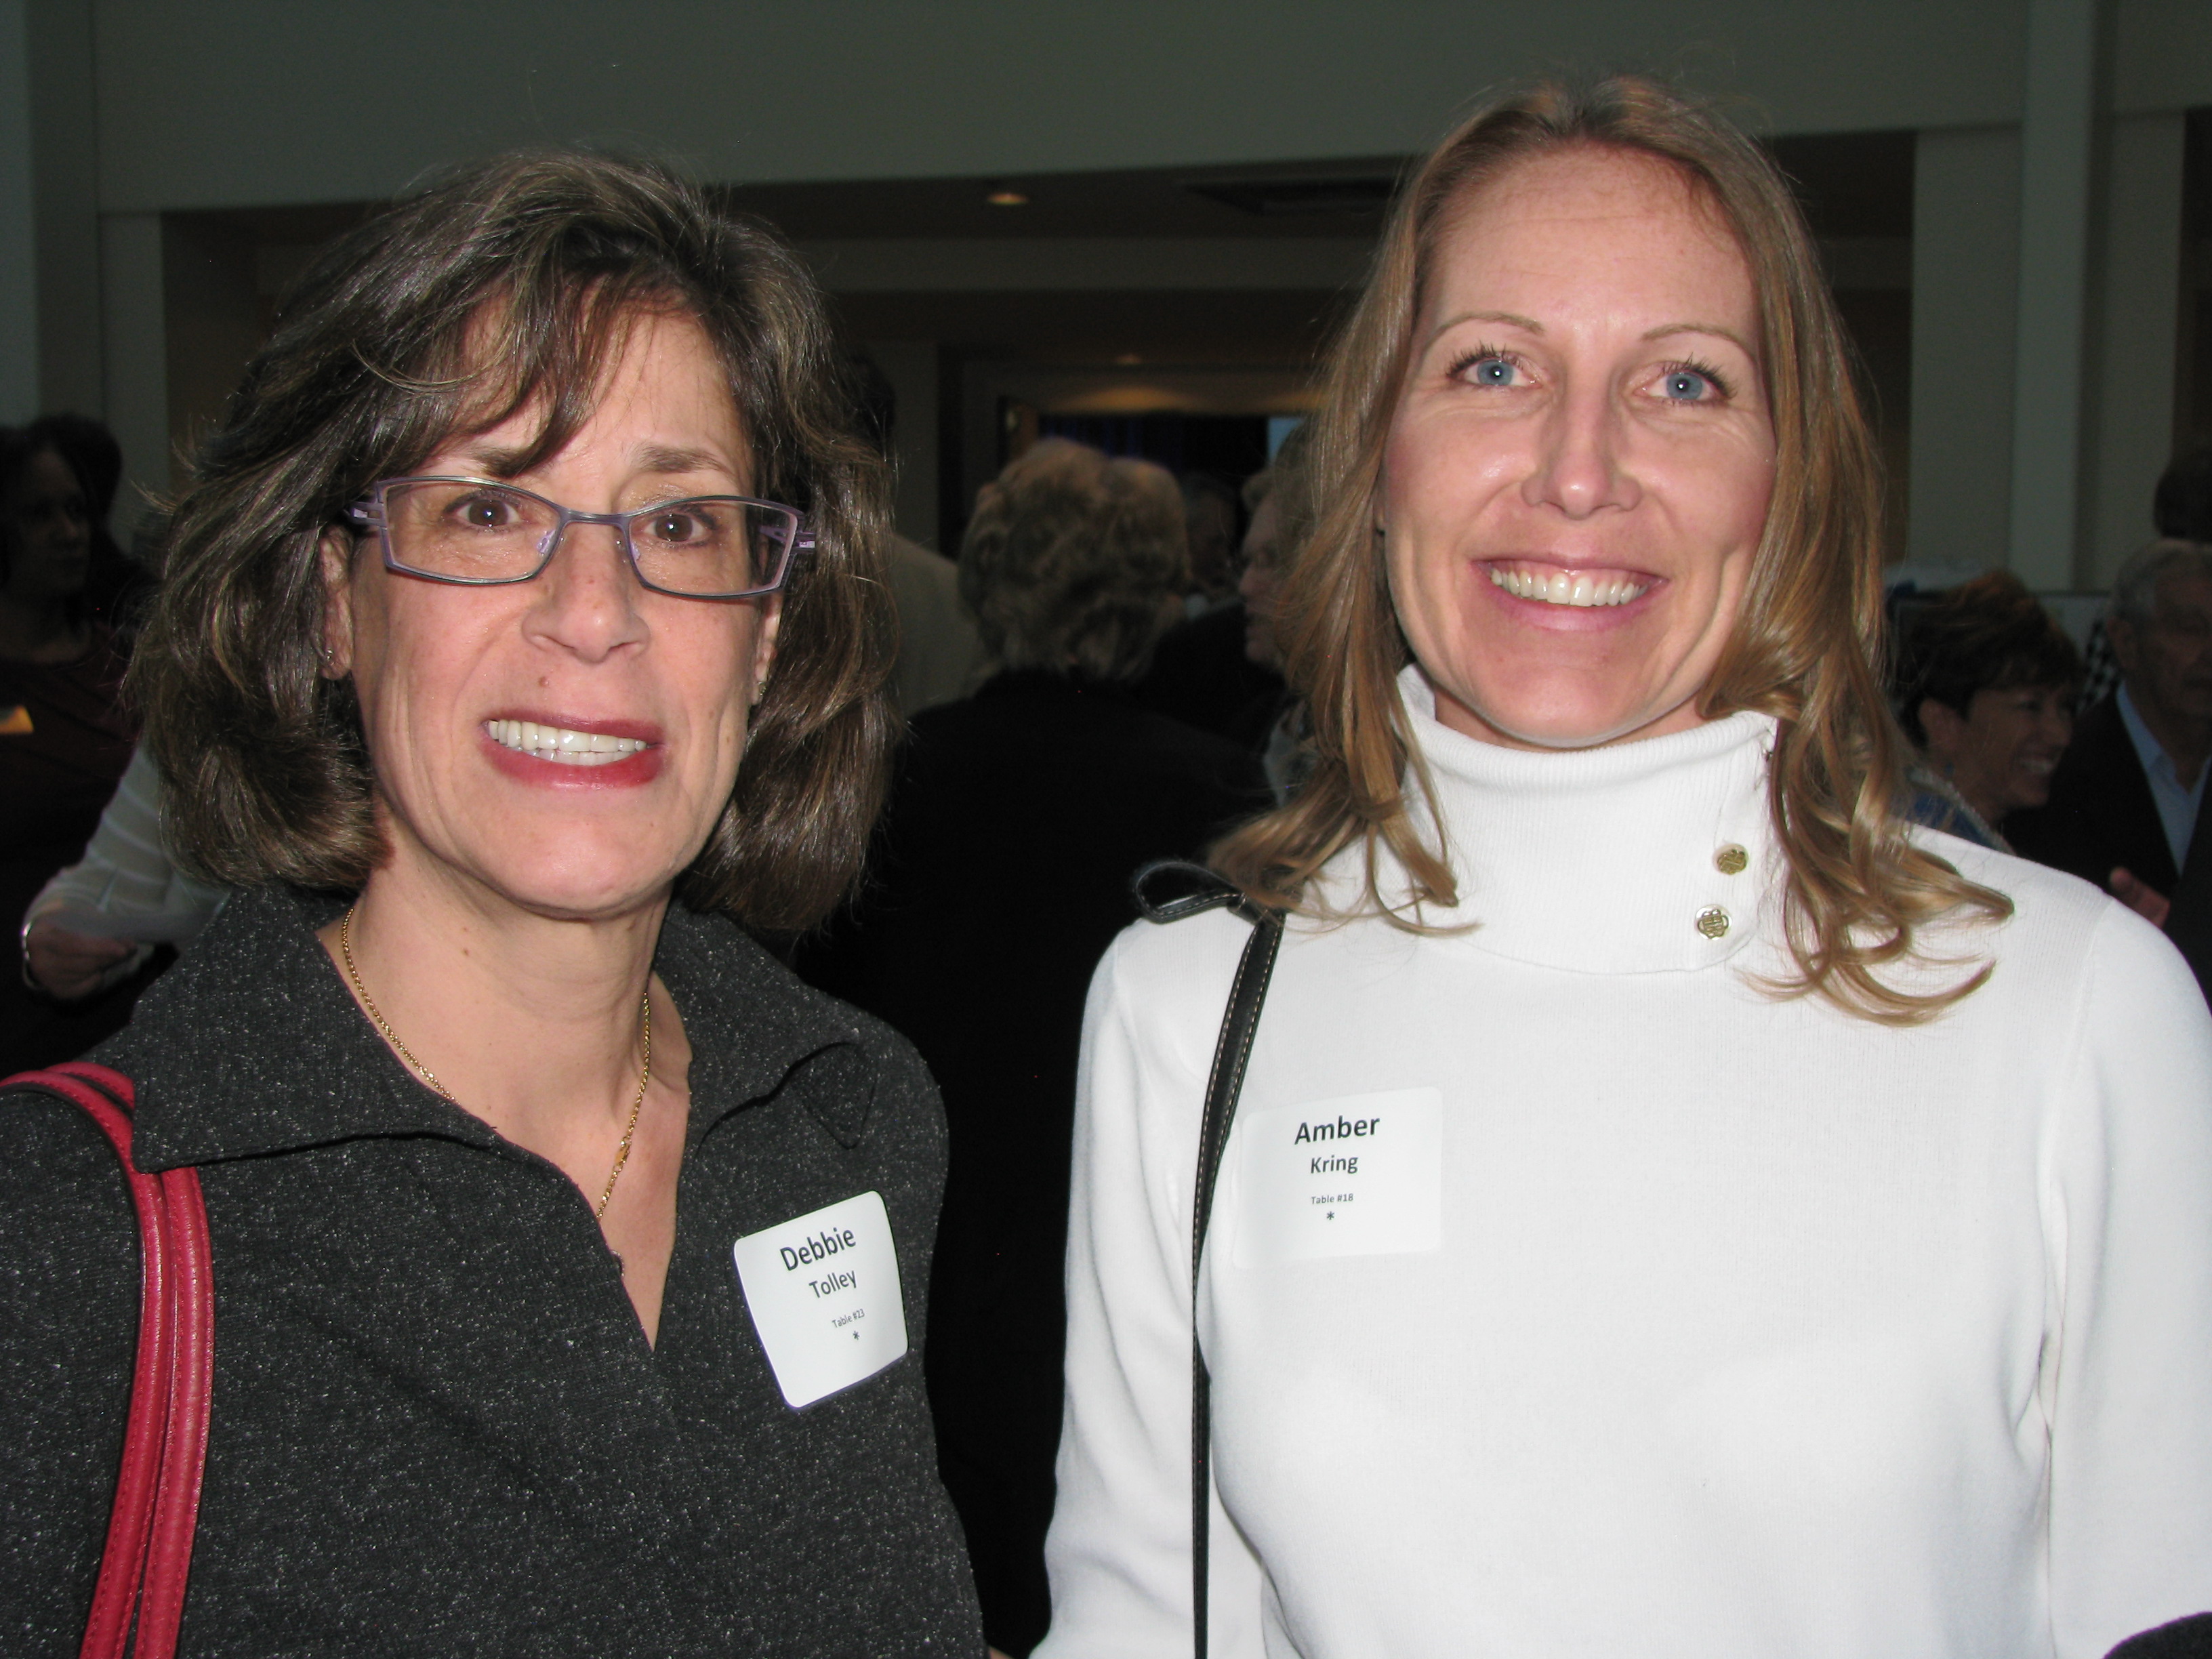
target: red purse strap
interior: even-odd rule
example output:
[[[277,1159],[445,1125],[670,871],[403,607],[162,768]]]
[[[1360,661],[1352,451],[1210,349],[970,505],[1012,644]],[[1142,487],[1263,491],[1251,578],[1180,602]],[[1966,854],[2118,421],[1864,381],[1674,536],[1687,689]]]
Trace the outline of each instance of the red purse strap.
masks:
[[[52,1069],[11,1076],[0,1088],[33,1088],[69,1101],[87,1113],[106,1136],[120,1163],[141,1232],[142,1281],[139,1337],[121,1468],[80,1659],[169,1659],[175,1650],[196,1524],[208,1434],[212,1377],[213,1293],[206,1212],[197,1171],[190,1167],[150,1175],[137,1170],[131,1155],[133,1085],[111,1067],[72,1061]]]

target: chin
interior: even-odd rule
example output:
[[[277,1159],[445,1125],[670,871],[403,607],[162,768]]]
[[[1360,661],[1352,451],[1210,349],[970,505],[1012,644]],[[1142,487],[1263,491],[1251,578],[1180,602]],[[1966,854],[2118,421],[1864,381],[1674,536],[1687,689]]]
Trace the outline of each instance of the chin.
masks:
[[[635,842],[626,846],[608,845],[586,836],[540,850],[508,846],[477,866],[478,878],[520,908],[542,915],[578,920],[605,920],[631,914],[665,901],[688,860],[651,860]]]
[[[1537,700],[1521,698],[1486,699],[1474,704],[1439,694],[1439,715],[1444,715],[1448,702],[1471,716],[1487,732],[1469,733],[1516,746],[1544,750],[1572,750],[1593,748],[1641,736],[1659,735],[1697,722],[1693,714],[1677,722],[1674,717],[1690,713],[1689,704],[1658,710],[1577,698]]]
[[[609,921],[634,914],[665,902],[672,893],[674,878],[665,876],[656,880],[629,885],[611,884],[604,879],[570,883],[555,879],[518,879],[495,884],[517,908],[541,916],[573,921]]]
[[[1458,653],[1460,671],[1446,678],[1424,667],[1424,674],[1437,694],[1438,715],[1443,723],[1484,740],[1534,749],[1574,750],[1671,732],[1697,726],[1695,664],[1669,665],[1641,660],[1560,661],[1565,653],[1495,651],[1486,659],[1473,648]]]

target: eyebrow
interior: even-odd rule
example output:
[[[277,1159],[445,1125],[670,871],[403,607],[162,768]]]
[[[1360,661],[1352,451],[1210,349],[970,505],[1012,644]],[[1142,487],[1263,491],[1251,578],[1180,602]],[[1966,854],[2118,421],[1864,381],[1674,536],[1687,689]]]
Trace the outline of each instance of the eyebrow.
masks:
[[[475,463],[487,478],[510,478],[518,475],[530,452],[529,447],[502,447],[483,443],[471,443],[458,451],[463,459]]]
[[[1679,321],[1662,325],[1646,331],[1641,337],[1646,341],[1655,341],[1680,333],[1699,333],[1726,340],[1732,343],[1755,362],[1759,356],[1742,337],[1733,330],[1716,324],[1694,321]]]
[[[663,474],[682,474],[702,471],[728,471],[727,464],[705,450],[648,445],[637,453],[636,464],[641,471]]]
[[[1499,311],[1471,311],[1455,315],[1438,325],[1428,336],[1429,343],[1453,328],[1469,322],[1492,322],[1511,326],[1540,337],[1547,332],[1539,321],[1519,314]],[[1647,331],[1639,337],[1651,343],[1676,334],[1698,333],[1728,340],[1755,362],[1758,356],[1736,331],[1716,324],[1687,320],[1666,323]]]
[[[1533,319],[1518,314],[1498,311],[1471,311],[1457,314],[1440,323],[1430,333],[1425,344],[1431,343],[1451,329],[1468,322],[1491,322],[1504,324],[1536,336],[1542,336],[1546,331],[1540,324]]]
[[[635,453],[635,465],[639,471],[648,474],[677,476],[705,471],[728,471],[726,465],[708,451],[648,444]],[[517,476],[530,453],[529,447],[472,444],[461,449],[462,456],[483,468],[488,477],[507,478]]]

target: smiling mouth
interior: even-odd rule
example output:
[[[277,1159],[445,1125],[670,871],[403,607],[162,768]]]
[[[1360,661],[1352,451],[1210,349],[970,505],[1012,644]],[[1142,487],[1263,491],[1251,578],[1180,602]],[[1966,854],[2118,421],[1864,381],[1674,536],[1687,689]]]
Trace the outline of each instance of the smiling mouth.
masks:
[[[1549,568],[1492,564],[1486,567],[1492,583],[1515,597],[1540,603],[1581,608],[1614,606],[1629,604],[1650,590],[1652,582],[1625,574],[1589,573]]]
[[[582,732],[510,718],[485,721],[486,732],[502,747],[543,760],[581,767],[605,766],[626,759],[651,746],[641,739]]]

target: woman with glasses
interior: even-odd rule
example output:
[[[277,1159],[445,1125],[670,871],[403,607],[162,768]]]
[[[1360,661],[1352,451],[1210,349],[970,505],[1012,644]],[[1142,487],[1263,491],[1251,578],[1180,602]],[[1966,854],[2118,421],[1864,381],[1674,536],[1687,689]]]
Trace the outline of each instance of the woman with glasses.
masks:
[[[912,1050],[880,1024],[801,987],[750,937],[806,928],[851,884],[882,789],[889,629],[874,573],[883,519],[879,470],[844,430],[819,303],[789,251],[654,168],[556,153],[496,161],[408,201],[335,246],[296,290],[178,505],[167,579],[133,672],[179,854],[199,874],[244,888],[100,1060],[136,1084],[138,1166],[198,1168],[210,1222],[216,1316],[212,1420],[182,1645],[229,1653],[981,1654],[982,1643],[957,1524],[937,1480],[918,1355],[945,1144],[934,1091]],[[110,1154],[70,1108],[19,1092],[0,1120],[0,1388],[15,1418],[0,1474],[0,1624],[10,1651],[64,1651],[84,1625],[121,1443],[137,1296],[130,1212]]]

